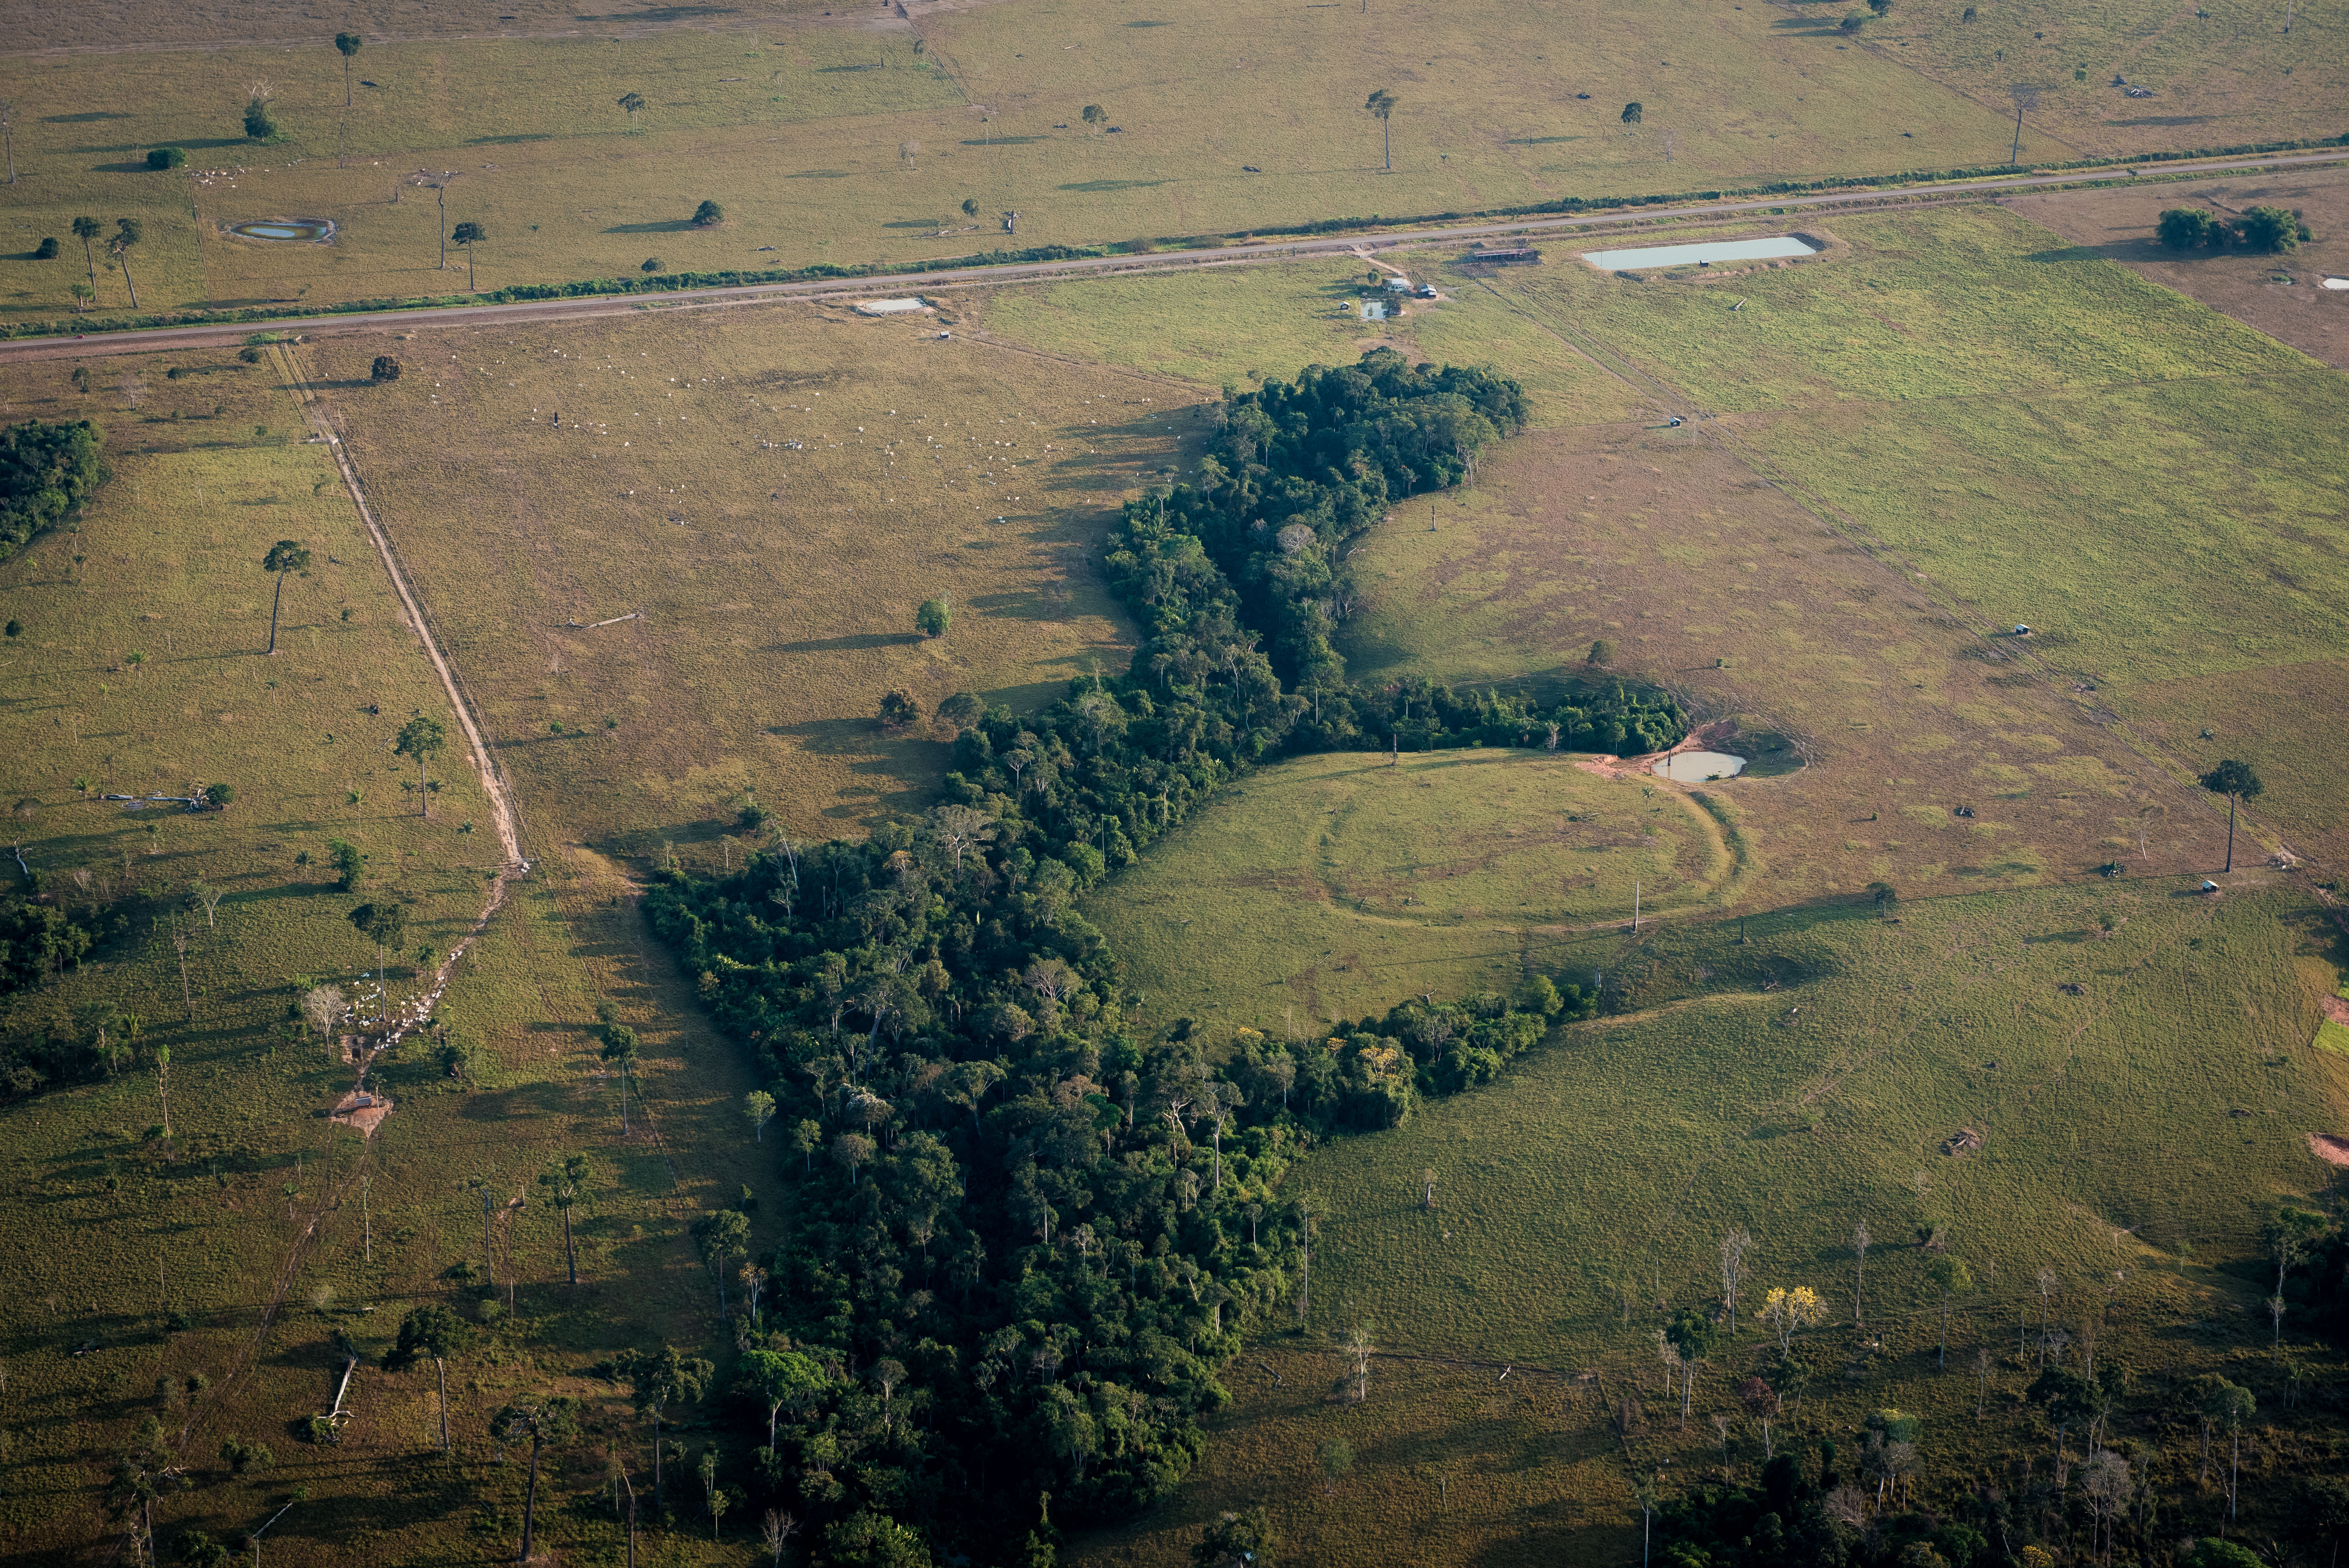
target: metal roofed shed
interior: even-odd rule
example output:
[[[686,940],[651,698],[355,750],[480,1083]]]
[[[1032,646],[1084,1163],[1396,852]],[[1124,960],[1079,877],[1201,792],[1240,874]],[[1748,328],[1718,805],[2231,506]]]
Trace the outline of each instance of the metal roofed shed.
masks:
[[[1531,247],[1506,247],[1485,249],[1470,253],[1464,260],[1467,263],[1486,264],[1537,264],[1541,258],[1539,251]]]

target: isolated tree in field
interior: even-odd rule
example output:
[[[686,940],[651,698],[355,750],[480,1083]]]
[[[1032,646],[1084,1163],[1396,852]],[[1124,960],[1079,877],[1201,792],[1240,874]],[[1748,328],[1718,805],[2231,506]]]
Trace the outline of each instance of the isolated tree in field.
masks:
[[[754,1350],[745,1353],[738,1364],[739,1387],[768,1407],[769,1449],[774,1446],[776,1422],[781,1410],[817,1395],[828,1384],[823,1370],[804,1355],[789,1351]]]
[[[1271,1526],[1261,1508],[1241,1512],[1226,1511],[1207,1528],[1191,1551],[1193,1568],[1274,1568],[1277,1542]]]
[[[312,559],[310,551],[298,541],[282,540],[275,542],[266,553],[263,564],[264,570],[275,575],[276,581],[273,597],[272,618],[267,655],[274,657],[284,583],[288,573],[307,572]]]
[[[1927,1272],[1939,1295],[1940,1329],[1938,1369],[1945,1370],[1948,1332],[1951,1298],[1971,1293],[1974,1286],[1971,1273],[1961,1259],[1945,1253],[1931,1259]]]
[[[776,1113],[776,1102],[772,1095],[763,1090],[752,1090],[744,1099],[745,1112],[754,1125],[754,1142],[763,1142],[763,1128]]]
[[[1081,117],[1083,122],[1089,126],[1096,126],[1105,124],[1108,117],[1102,106],[1092,104],[1084,105]]]
[[[131,1536],[135,1560],[152,1562],[152,1503],[160,1498],[193,1484],[181,1473],[177,1455],[162,1431],[159,1419],[151,1413],[145,1417],[117,1457],[106,1492],[107,1506],[117,1517],[125,1520]]]
[[[640,1062],[640,1041],[636,1030],[623,1024],[612,1023],[603,1029],[602,1058],[615,1065],[619,1076],[623,1138],[628,1134],[627,1097],[630,1080]]]
[[[616,100],[617,106],[623,108],[632,128],[635,124],[638,114],[647,107],[647,100],[636,92],[629,91]]]
[[[2202,1404],[2202,1413],[2207,1422],[2228,1433],[2232,1446],[2228,1486],[2229,1519],[2233,1521],[2236,1511],[2241,1426],[2257,1411],[2256,1399],[2250,1390],[2219,1377],[2212,1377]]]
[[[410,719],[399,731],[393,749],[395,755],[413,758],[419,764],[419,775],[420,814],[429,818],[429,783],[425,772],[429,758],[445,747],[447,736],[445,727],[436,719],[422,715]]]
[[[265,142],[274,140],[279,136],[279,129],[268,107],[268,100],[274,94],[274,85],[264,78],[248,84],[248,103],[244,110],[243,122],[245,134],[251,139]]]
[[[944,636],[949,628],[951,618],[950,602],[942,596],[923,601],[917,608],[915,618],[916,629],[926,637]]]
[[[695,1222],[691,1229],[698,1246],[717,1281],[721,1316],[726,1313],[724,1283],[738,1259],[749,1256],[750,1227],[747,1217],[738,1211],[729,1209],[709,1213]]]
[[[1738,1294],[1743,1276],[1745,1256],[1754,1246],[1754,1238],[1743,1226],[1735,1226],[1725,1233],[1720,1243],[1719,1252],[1724,1305],[1729,1331],[1734,1334]]]
[[[879,719],[885,730],[907,727],[918,723],[922,716],[921,705],[912,693],[905,688],[894,688],[884,696],[879,706]]]
[[[1634,101],[1627,103],[1619,119],[1626,127],[1642,123],[1643,107],[1641,103]]]
[[[961,203],[961,211],[966,217],[974,217],[978,214],[978,207],[975,198],[968,198]]]
[[[466,221],[456,225],[451,233],[451,241],[464,247],[468,261],[468,292],[476,292],[474,263],[474,246],[487,239],[486,228],[477,222]]]
[[[377,948],[378,978],[382,975],[385,948],[398,949],[405,932],[406,910],[395,902],[362,904],[352,911],[347,918],[357,931],[374,943]]]
[[[2196,207],[2164,210],[2158,218],[2157,233],[2161,243],[2168,249],[2182,251],[2203,248],[2210,242],[2213,226],[2211,212]]]
[[[575,1152],[550,1161],[539,1178],[539,1184],[548,1189],[550,1200],[562,1214],[568,1283],[574,1285],[578,1283],[571,1210],[585,1190],[593,1167],[586,1155]]]
[[[1862,1298],[1865,1260],[1868,1249],[1872,1243],[1872,1237],[1864,1220],[1856,1224],[1852,1243],[1856,1261],[1855,1274],[1855,1325],[1863,1321]]]
[[[367,856],[358,847],[345,840],[334,839],[329,841],[328,861],[336,872],[336,889],[341,892],[351,892],[357,884],[364,872]]]
[[[2230,805],[2227,855],[2225,871],[2231,872],[2238,805],[2241,800],[2255,798],[2263,792],[2264,786],[2250,765],[2230,758],[2199,777],[2199,782],[2206,790],[2226,796]]]
[[[128,261],[129,253],[143,238],[143,229],[140,220],[126,217],[118,219],[116,233],[109,239],[109,255],[116,260],[122,271],[133,309],[139,308],[135,283]]]
[[[1782,1355],[1790,1353],[1792,1334],[1825,1320],[1826,1309],[1818,1295],[1809,1286],[1797,1286],[1791,1291],[1775,1286],[1766,1294],[1760,1315],[1763,1322],[1779,1336]]]
[[[1847,36],[1854,36],[1861,31],[1865,18],[1857,13],[1851,13],[1844,16],[1838,24],[1838,30]]]
[[[1682,1418],[1683,1426],[1691,1409],[1693,1372],[1698,1366],[1712,1356],[1721,1342],[1721,1329],[1707,1314],[1691,1308],[1678,1312],[1664,1335],[1680,1360],[1682,1375]]]
[[[151,170],[166,171],[183,167],[186,162],[186,155],[183,150],[174,147],[165,147],[150,150],[146,157],[147,167]]]
[[[1391,118],[1399,101],[1389,90],[1382,88],[1372,92],[1365,101],[1365,110],[1381,122],[1384,148],[1384,167],[1386,171],[1392,171],[1392,142]]]
[[[84,243],[88,276],[88,283],[94,296],[96,279],[92,242],[102,232],[102,225],[94,217],[78,216],[71,222],[71,232]]]
[[[697,208],[691,221],[695,226],[706,228],[720,224],[724,220],[724,211],[719,203],[713,200],[703,200]]]
[[[370,367],[370,380],[377,385],[388,384],[399,378],[403,371],[403,366],[398,358],[389,355],[382,355],[375,357]]]
[[[2263,253],[2276,253],[2294,249],[2298,242],[2299,222],[2290,211],[2273,206],[2254,206],[2246,211],[2235,227],[2236,232],[2250,250]]]
[[[353,33],[337,33],[334,42],[344,61],[346,80],[346,109],[351,106],[351,67],[355,57],[364,45],[362,36]]]
[[[1874,16],[1880,19],[1888,15],[1896,0],[1867,0],[1868,8]]]
[[[659,1430],[667,1404],[698,1401],[706,1391],[715,1368],[708,1359],[683,1355],[675,1346],[664,1346],[660,1352],[629,1352],[620,1359],[619,1374],[630,1383],[638,1413],[649,1415],[653,1425],[656,1504],[660,1501],[663,1471]]]
[[[402,1319],[394,1346],[386,1353],[382,1364],[386,1371],[398,1374],[413,1367],[419,1359],[429,1358],[435,1366],[438,1383],[442,1452],[450,1452],[449,1409],[446,1390],[445,1360],[462,1350],[472,1336],[470,1326],[449,1308],[435,1304],[414,1307]]]
[[[1612,665],[1616,655],[1616,645],[1609,640],[1601,638],[1594,641],[1587,656],[1587,661],[1591,666],[1603,668]]]
[[[307,990],[301,998],[300,1008],[304,1021],[322,1037],[329,1036],[335,1022],[346,1009],[346,997],[338,986],[322,985]]]
[[[513,1402],[503,1406],[493,1418],[490,1429],[492,1439],[502,1444],[528,1441],[531,1454],[523,1532],[518,1561],[527,1563],[530,1560],[534,1523],[535,1499],[542,1449],[549,1445],[559,1446],[575,1439],[579,1432],[577,1400],[560,1396]]]

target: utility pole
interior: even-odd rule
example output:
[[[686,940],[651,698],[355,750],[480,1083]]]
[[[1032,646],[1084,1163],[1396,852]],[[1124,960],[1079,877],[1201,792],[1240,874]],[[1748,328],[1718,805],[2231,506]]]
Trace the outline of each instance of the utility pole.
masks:
[[[1640,882],[1635,877],[1635,902],[1633,933],[1637,934],[1640,927]]]

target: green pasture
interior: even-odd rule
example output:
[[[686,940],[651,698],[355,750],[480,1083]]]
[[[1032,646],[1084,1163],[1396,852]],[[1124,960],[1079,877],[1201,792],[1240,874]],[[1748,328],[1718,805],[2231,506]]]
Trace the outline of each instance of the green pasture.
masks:
[[[357,1070],[289,1018],[300,975],[357,991],[375,956],[344,917],[361,900],[408,901],[410,939],[445,954],[479,914],[499,851],[469,762],[457,751],[433,758],[434,815],[420,819],[389,738],[411,712],[451,716],[347,500],[274,368],[222,356],[91,359],[91,392],[76,390],[66,361],[13,366],[0,385],[12,417],[98,418],[116,472],[78,521],[0,566],[0,600],[22,629],[0,652],[0,786],[12,804],[11,839],[56,898],[78,914],[143,893],[157,918],[52,984],[0,1001],[0,1025],[80,1043],[111,1013],[138,1014],[145,1045],[170,1047],[169,1123],[155,1065],[62,1080],[1,1108],[16,1286],[0,1305],[0,1357],[8,1365],[10,1485],[0,1520],[20,1551],[53,1559],[114,1537],[91,1485],[144,1413],[157,1412],[181,1443],[199,1487],[158,1510],[163,1542],[192,1524],[226,1537],[260,1522],[300,1486],[312,1496],[269,1536],[272,1562],[464,1560],[494,1541],[464,1533],[480,1515],[515,1511],[512,1475],[484,1440],[488,1414],[512,1390],[541,1388],[624,1343],[701,1340],[717,1316],[685,1223],[756,1179],[739,1060],[693,1022],[679,978],[653,962],[607,872],[549,856],[460,965],[440,1011],[486,1053],[472,1085],[459,1085],[414,1041],[369,1074],[397,1108],[370,1143],[325,1118]],[[292,1429],[333,1402],[336,1330],[378,1356],[409,1304],[450,1296],[446,1269],[483,1259],[477,1176],[519,1206],[495,1225],[499,1279],[519,1278],[513,1309],[450,1375],[460,1462],[424,1478],[419,1456],[439,1439],[427,1378],[360,1372],[343,1443],[316,1448]],[[647,1095],[661,1135],[620,1139],[616,1097],[585,1026],[604,995],[647,1029]],[[585,1284],[566,1287],[557,1214],[533,1183],[544,1160],[585,1150],[597,1173],[574,1218]],[[259,558],[281,536],[310,545],[312,571],[287,582],[278,655],[264,657],[270,585]],[[98,799],[222,781],[238,788],[228,810],[199,815]],[[214,1456],[228,1433],[273,1448],[275,1470],[236,1480]],[[370,857],[359,888],[337,893],[324,861],[330,837],[349,839]],[[389,965],[395,1000],[420,990],[427,965],[410,952]],[[210,914],[190,894],[196,878],[224,894]]]
[[[2211,903],[2172,882],[1905,903],[1892,923],[1857,901],[1796,906],[1740,923],[1665,923],[1639,943],[1619,930],[1584,936],[1564,964],[1621,976],[1620,1014],[1565,1030],[1496,1086],[1423,1107],[1405,1128],[1331,1146],[1299,1173],[1325,1215],[1309,1319],[1270,1332],[1265,1366],[1235,1368],[1238,1404],[1173,1516],[1105,1540],[1086,1559],[1164,1561],[1218,1509],[1259,1501],[1339,1561],[1378,1561],[1379,1542],[1414,1538],[1426,1562],[1589,1554],[1639,1517],[1609,1473],[1667,1467],[1672,1490],[1712,1473],[1753,1474],[1764,1447],[1733,1386],[1775,1353],[1751,1318],[1764,1289],[1808,1284],[1830,1305],[1830,1322],[1802,1342],[1814,1373],[1775,1440],[1842,1439],[1868,1410],[1890,1405],[1925,1417],[1920,1491],[1949,1487],[2043,1436],[2019,1398],[2033,1370],[2017,1338],[2045,1319],[2137,1371],[2128,1427],[2181,1527],[2217,1526],[2212,1492],[2196,1487],[2189,1425],[2158,1413],[2196,1372],[2217,1368],[2255,1388],[2266,1429],[2246,1490],[2308,1472],[2326,1418],[2289,1412],[2261,1298],[2271,1283],[2255,1233],[2274,1204],[2325,1185],[2305,1136],[2349,1118],[2349,1063],[2307,1046],[2316,1018],[2307,952],[2332,946],[2295,891],[2283,887]],[[1753,1233],[1739,1334],[1701,1371],[1686,1428],[1664,1393],[1652,1336],[1673,1310],[1719,1300],[1717,1241],[1733,1224]],[[1936,1233],[1976,1284],[1953,1303],[1948,1373],[1936,1368],[1940,1305],[1922,1242]],[[1358,1324],[1395,1360],[1376,1363],[1366,1405],[1336,1394],[1346,1363],[1324,1347]],[[1315,1447],[1335,1434],[1359,1456],[1338,1504],[1309,1483]],[[2332,1387],[2341,1360],[2285,1324],[2289,1357]],[[1610,1406],[1631,1395],[1647,1409],[1628,1444],[1607,1430]],[[1982,1136],[1978,1152],[1948,1152],[1961,1129]],[[1852,1238],[1863,1222],[1873,1237],[1862,1273]]]
[[[1529,968],[1548,969],[1578,927],[1631,923],[1635,892],[1648,915],[1683,911],[1726,896],[1738,860],[1719,822],[1682,791],[1593,774],[1566,757],[1535,752],[1464,749],[1391,758],[1364,752],[1304,758],[1268,769],[1229,790],[1211,813],[1110,884],[1091,908],[1158,1017],[1187,1015],[1227,1026],[1309,1033],[1334,1020],[1380,1013],[1413,995],[1511,989]]]
[[[1491,366],[1520,381],[1532,396],[1532,428],[1618,420],[1630,409],[1621,384],[1539,323],[1484,289],[1461,287],[1441,269],[1461,251],[1458,247],[1381,253],[1381,261],[1413,277],[1444,284],[1441,301],[1409,301],[1406,315],[1372,324],[1360,319],[1359,302],[1380,292],[1368,265],[1343,259],[1192,270],[989,290],[984,295],[978,318],[990,333],[1069,356],[1175,376],[1209,388],[1292,378],[1309,364],[1348,364],[1381,342],[1433,362]]]

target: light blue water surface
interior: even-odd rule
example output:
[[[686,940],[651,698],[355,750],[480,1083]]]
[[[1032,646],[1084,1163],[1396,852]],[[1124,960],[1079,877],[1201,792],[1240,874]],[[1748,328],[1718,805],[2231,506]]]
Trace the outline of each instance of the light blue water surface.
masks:
[[[1640,248],[1586,253],[1583,259],[1594,267],[1610,271],[1748,260],[1806,256],[1816,253],[1814,247],[1790,235],[1751,239],[1709,241],[1676,245]]]

